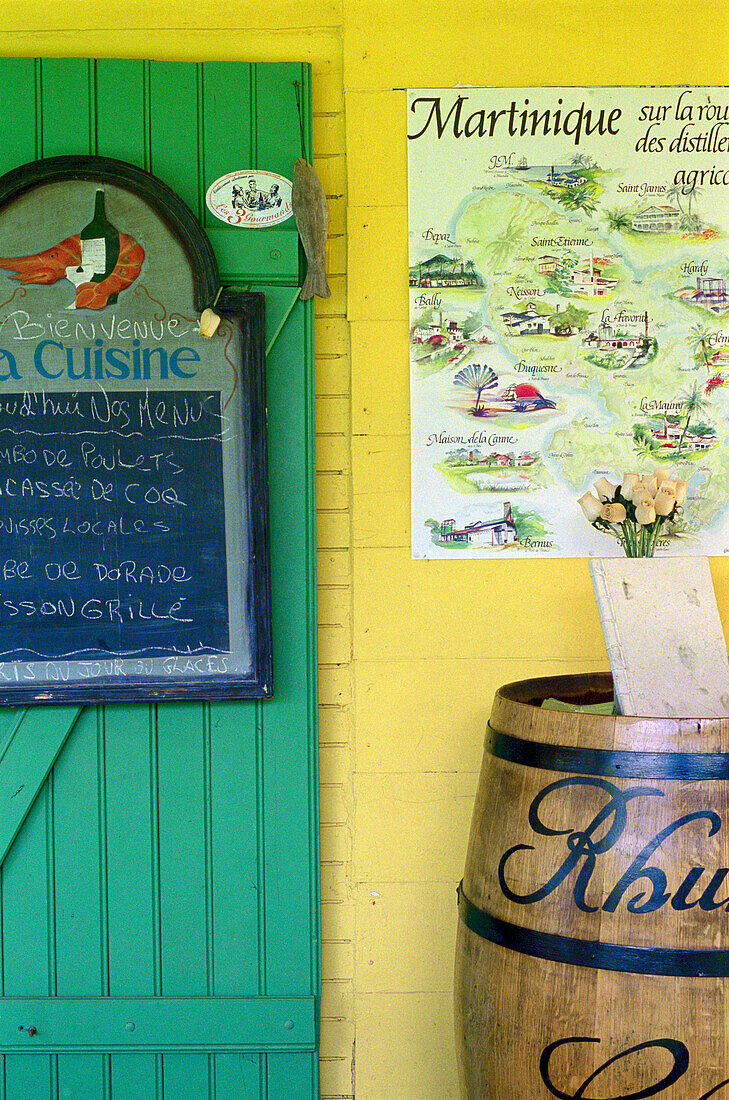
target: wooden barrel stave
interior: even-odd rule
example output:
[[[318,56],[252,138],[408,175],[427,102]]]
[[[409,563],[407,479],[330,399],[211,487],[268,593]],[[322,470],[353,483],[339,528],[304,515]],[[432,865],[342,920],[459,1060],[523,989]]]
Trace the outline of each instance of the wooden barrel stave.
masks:
[[[513,952],[485,941],[461,925],[458,935],[456,983],[456,1010],[458,1031],[467,1054],[461,1060],[462,1093],[471,1100],[540,1100],[554,1095],[541,1074],[540,1059],[552,1044],[565,1040],[594,1039],[598,1042],[566,1042],[554,1051],[546,1069],[553,1087],[572,1098],[600,1066],[639,1045],[670,1039],[688,1051],[688,1068],[678,1081],[654,1094],[663,1100],[699,1100],[729,1076],[725,1019],[728,1010],[725,980],[717,979],[692,980],[579,969],[531,958],[526,962]],[[584,1100],[603,1100],[633,1096],[639,1089],[660,1086],[676,1057],[660,1046],[650,1046],[634,1055],[621,1058],[594,1080],[594,1091],[586,1091]],[[718,1100],[729,1097],[729,1085],[715,1094]]]
[[[729,722],[617,718],[541,710],[532,704],[547,695],[585,699],[585,691],[604,696],[609,688],[609,676],[510,685],[497,694],[490,721],[496,732],[526,745],[527,765],[507,758],[515,746],[487,740],[463,884],[464,899],[486,928],[485,936],[459,922],[456,977],[456,1025],[464,1096],[471,1100],[536,1100],[554,1095],[594,1100],[643,1094],[679,1100],[729,1099],[728,1028],[724,1025],[729,967],[729,777],[721,755],[729,742]],[[589,771],[573,772],[533,766],[534,744],[594,749]],[[581,957],[582,965],[523,953],[542,938],[551,952],[553,938],[569,960]],[[656,777],[609,772],[616,759],[629,769],[657,772]],[[644,966],[658,966],[660,973],[634,972]],[[614,1058],[587,1087],[590,1075]],[[555,1043],[545,1070],[542,1059]]]

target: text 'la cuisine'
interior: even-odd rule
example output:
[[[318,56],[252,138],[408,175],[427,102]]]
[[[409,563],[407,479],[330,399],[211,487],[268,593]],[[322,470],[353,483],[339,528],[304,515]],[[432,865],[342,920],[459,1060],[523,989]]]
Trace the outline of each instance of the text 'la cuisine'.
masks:
[[[191,379],[196,377],[198,370],[187,370],[183,367],[200,362],[200,355],[192,347],[180,346],[169,352],[165,347],[143,347],[138,339],[132,340],[131,348],[109,347],[100,339],[95,339],[93,346],[73,347],[56,340],[44,339],[37,344],[31,356],[24,356],[20,365],[14,352],[0,347],[0,382],[21,381],[28,360],[38,375],[44,379],[53,380],[65,377],[73,381],[115,379],[149,380],[154,379],[166,380],[170,378]]]

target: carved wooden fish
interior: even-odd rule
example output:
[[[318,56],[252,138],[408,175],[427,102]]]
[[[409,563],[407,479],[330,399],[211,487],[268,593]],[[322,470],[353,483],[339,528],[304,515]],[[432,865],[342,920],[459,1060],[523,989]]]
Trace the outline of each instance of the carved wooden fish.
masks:
[[[328,208],[322,184],[312,166],[304,158],[297,158],[294,167],[292,197],[293,212],[308,264],[307,274],[299,298],[308,299],[315,295],[329,299],[331,293],[326,276],[326,244],[328,224]]]

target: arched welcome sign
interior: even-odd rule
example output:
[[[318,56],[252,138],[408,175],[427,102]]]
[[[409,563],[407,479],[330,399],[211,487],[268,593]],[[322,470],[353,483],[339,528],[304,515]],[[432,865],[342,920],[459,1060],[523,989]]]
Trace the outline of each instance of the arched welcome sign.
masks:
[[[211,340],[199,335],[199,313],[219,295],[217,264],[206,235],[184,203],[166,185],[132,165],[104,158],[68,157],[42,160],[15,170],[0,179],[0,703],[121,701],[183,697],[261,697],[271,694],[270,596],[267,526],[263,295],[227,291],[218,298],[224,321]]]

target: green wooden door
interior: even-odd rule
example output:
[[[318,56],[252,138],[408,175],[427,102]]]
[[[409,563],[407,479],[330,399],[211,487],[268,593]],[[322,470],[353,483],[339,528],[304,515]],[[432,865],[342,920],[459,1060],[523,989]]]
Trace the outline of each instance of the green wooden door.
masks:
[[[313,318],[309,303],[296,303],[267,356],[275,698],[265,701],[0,710],[0,818],[1,900],[0,1100],[300,1100],[318,1096],[316,1055],[319,973],[313,483]],[[151,171],[179,193],[209,230],[224,282],[265,291],[269,340],[278,332],[299,285],[299,247],[293,220],[270,230],[228,229],[205,211],[205,188],[228,170],[260,167],[290,177],[303,141],[295,97],[302,99],[304,153],[310,156],[310,77],[306,65],[177,64],[119,61],[5,59],[0,61],[5,109],[0,127],[0,172],[40,157],[79,153],[118,157]]]

